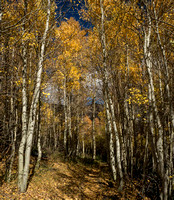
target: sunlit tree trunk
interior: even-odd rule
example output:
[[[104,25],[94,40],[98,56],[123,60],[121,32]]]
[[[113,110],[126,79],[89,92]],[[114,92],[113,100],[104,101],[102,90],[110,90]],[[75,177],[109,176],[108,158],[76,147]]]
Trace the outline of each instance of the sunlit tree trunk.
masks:
[[[34,130],[36,118],[36,113],[37,105],[39,98],[40,92],[41,80],[43,68],[44,52],[45,54],[46,38],[48,33],[50,18],[50,14],[51,4],[50,0],[48,0],[47,3],[47,16],[45,25],[45,29],[43,35],[41,43],[41,51],[39,57],[37,74],[36,75],[36,83],[34,91],[30,108],[29,115],[28,125],[27,134],[25,138],[26,142],[25,155],[25,162],[23,166],[24,157],[23,152],[20,152],[19,150],[19,154],[22,153],[21,158],[22,156],[22,160],[19,159],[19,165],[24,169],[20,171],[20,172],[19,188],[20,192],[24,192],[27,190],[27,186],[29,171],[30,157],[31,153],[32,141]],[[23,146],[25,145],[22,139],[20,146],[22,145]],[[25,107],[26,105],[24,104],[23,106]],[[21,171],[22,172],[24,173],[21,174]]]
[[[121,158],[120,145],[120,141],[117,127],[116,122],[115,116],[114,107],[110,94],[108,94],[110,106],[112,119],[113,129],[115,134],[116,148],[116,155],[117,163],[118,171],[120,178],[120,190],[122,190],[123,186],[123,173],[121,163]]]
[[[38,139],[37,144],[38,154],[36,166],[37,170],[40,166],[40,163],[42,155],[41,142],[41,133],[40,135],[41,129],[41,123],[39,123],[38,126]]]
[[[151,30],[152,26],[150,18],[148,14],[148,27],[144,28],[144,56],[147,70],[149,81],[149,88],[151,93],[152,105],[153,111],[155,115],[157,125],[158,129],[157,149],[158,155],[158,170],[160,174],[164,181],[164,173],[165,175],[164,168],[164,158],[163,139],[163,131],[162,126],[158,112],[158,110],[156,104],[156,100],[155,96],[153,79],[152,74],[152,58],[150,50],[150,44]],[[164,194],[164,197],[162,198],[166,199],[164,192],[164,189],[163,191],[163,195],[161,195],[161,199]],[[145,30],[146,29],[148,30]]]
[[[24,161],[24,154],[26,141],[27,131],[27,50],[25,42],[22,39],[22,52],[23,62],[22,79],[22,136],[19,148],[18,168],[18,187],[20,191],[20,192],[24,192],[22,188],[23,183],[23,179]],[[25,32],[25,23],[27,11],[27,0],[25,0],[24,3],[24,17],[22,29],[23,33],[22,33],[24,36]]]
[[[110,159],[110,163],[112,171],[114,181],[116,181],[117,175],[115,160],[115,152],[113,140],[113,134],[112,129],[111,118],[111,114],[109,108],[109,102],[107,93],[105,90],[105,99],[106,115],[108,128],[109,134],[109,147]]]
[[[153,112],[152,100],[151,89],[150,84],[148,84],[148,90],[149,106],[149,112],[148,121],[149,125],[150,133],[152,137],[151,140],[152,156],[153,172],[157,171],[156,170],[157,163],[158,157],[157,151],[156,148],[156,143],[155,132]]]
[[[117,175],[115,161],[115,153],[113,141],[112,123],[111,122],[111,115],[109,107],[109,102],[108,93],[109,95],[108,86],[109,81],[108,78],[108,73],[106,61],[107,57],[106,43],[105,30],[104,26],[105,18],[104,10],[103,5],[103,0],[100,0],[100,4],[101,20],[101,33],[100,33],[102,49],[103,53],[103,65],[104,83],[104,95],[105,99],[106,115],[107,121],[109,134],[110,136],[109,143],[110,157],[110,161],[113,177],[113,178],[116,182]]]
[[[155,26],[158,42],[161,51],[162,57],[162,58],[165,70],[165,88],[167,97],[167,101],[168,101],[166,110],[167,110],[169,117],[168,115],[169,120],[171,120],[172,127],[171,130],[169,125],[168,128],[170,135],[171,140],[170,141],[170,150],[169,159],[170,161],[168,166],[167,164],[168,169],[167,169],[169,174],[166,174],[165,182],[164,195],[164,199],[167,199],[168,197],[167,195],[168,191],[168,183],[167,176],[171,176],[172,175],[173,167],[173,162],[172,160],[173,156],[172,152],[172,148],[174,141],[173,142],[174,132],[174,128],[173,130],[174,124],[174,113],[173,108],[171,95],[169,83],[170,78],[169,77],[169,71],[168,66],[165,49],[162,43],[160,35],[158,19],[157,13],[156,11],[154,1],[153,4],[153,10],[155,18]],[[170,186],[169,190],[169,195],[171,195],[171,186]],[[170,185],[171,185],[172,185],[171,181],[170,180]]]

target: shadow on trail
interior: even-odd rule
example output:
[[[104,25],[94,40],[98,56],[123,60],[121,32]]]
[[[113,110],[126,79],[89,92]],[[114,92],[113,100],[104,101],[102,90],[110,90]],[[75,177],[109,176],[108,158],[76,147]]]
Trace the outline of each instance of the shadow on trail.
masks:
[[[67,164],[67,169],[63,173],[58,167],[55,172],[54,180],[59,181],[61,184],[57,186],[57,189],[68,196],[71,199],[99,199],[103,200],[116,199],[114,200],[120,199],[120,195],[116,192],[116,188],[110,188],[108,181],[110,180],[105,180],[105,179],[101,177],[102,172],[101,171],[98,167],[90,167],[79,165]]]

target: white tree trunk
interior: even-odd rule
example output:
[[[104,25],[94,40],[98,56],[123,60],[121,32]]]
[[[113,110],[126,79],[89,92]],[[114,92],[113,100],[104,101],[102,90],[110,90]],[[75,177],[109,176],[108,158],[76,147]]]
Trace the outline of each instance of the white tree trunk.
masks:
[[[111,116],[109,108],[109,103],[108,96],[105,90],[105,99],[106,113],[108,128],[110,138],[109,139],[109,145],[110,159],[110,163],[112,171],[114,181],[116,181],[117,175],[115,163],[115,153],[113,139],[112,125],[111,122]]]
[[[168,127],[168,128],[170,132],[170,139],[171,137],[170,144],[170,151],[169,158],[170,162],[168,166],[169,173],[170,177],[173,173],[173,160],[172,162],[173,156],[172,151],[172,147],[174,144],[173,138],[174,136],[174,112],[172,102],[170,89],[169,84],[169,72],[167,60],[164,46],[163,46],[160,35],[158,20],[158,17],[156,11],[154,1],[153,4],[153,8],[155,19],[155,25],[157,37],[160,49],[161,49],[163,64],[164,62],[165,72],[165,86],[167,97],[168,102],[167,107],[166,109],[169,115],[169,119],[171,120],[172,128]],[[164,188],[164,199],[167,199],[167,188]],[[171,195],[171,192],[172,178],[170,182],[169,195]],[[165,187],[168,187],[167,183],[166,182]],[[165,178],[165,181],[167,181],[167,178]]]
[[[50,0],[47,0],[48,5],[47,6],[47,16],[44,33],[42,39],[41,46],[41,50],[39,58],[37,73],[36,80],[36,84],[33,95],[30,109],[28,125],[27,136],[26,142],[25,157],[25,164],[22,166],[23,163],[22,162],[24,159],[19,163],[22,167],[24,166],[22,176],[20,180],[21,181],[19,187],[20,192],[25,192],[27,188],[27,184],[29,172],[30,157],[31,153],[32,141],[34,130],[35,123],[36,119],[36,113],[37,105],[39,98],[40,91],[41,79],[43,68],[43,63],[45,50],[46,40],[47,35],[49,27],[50,17],[51,11],[50,13],[51,8],[51,4]],[[24,145],[23,141],[21,141],[22,145]],[[22,158],[24,157],[22,156],[21,156]]]
[[[27,79],[27,51],[26,46],[24,41],[22,39],[22,53],[23,61],[22,78],[22,136],[19,148],[18,166],[18,186],[20,191],[21,191],[23,175],[24,161],[24,154],[26,141],[27,129]],[[22,34],[24,35],[25,31],[25,17],[24,15],[24,19],[22,28],[23,32]],[[27,12],[27,8],[25,2],[24,4],[24,12],[25,16]]]
[[[100,4],[101,18],[101,42],[103,54],[103,65],[104,81],[105,99],[106,115],[107,117],[108,129],[110,137],[109,144],[110,155],[110,159],[111,167],[113,175],[113,179],[116,181],[117,174],[116,170],[115,161],[115,156],[113,140],[113,136],[111,120],[111,114],[109,109],[108,88],[108,71],[106,61],[107,56],[106,43],[105,30],[104,25],[105,17],[103,5],[103,0],[100,0]]]
[[[112,117],[112,122],[115,135],[116,147],[116,155],[117,163],[118,171],[120,178],[120,184],[119,189],[122,190],[123,186],[123,173],[121,163],[121,158],[120,145],[120,141],[117,127],[116,122],[115,116],[114,107],[110,94],[108,94],[110,106]]]
[[[152,155],[153,171],[154,172],[156,171],[156,167],[158,158],[158,154],[156,148],[155,130],[154,124],[153,109],[152,103],[151,88],[149,83],[148,86],[148,90],[149,106],[149,120],[150,132],[152,136],[151,144],[152,152],[153,152]]]
[[[155,114],[156,121],[158,129],[157,149],[158,155],[158,170],[163,180],[164,181],[165,181],[164,162],[164,156],[163,137],[163,131],[162,126],[158,112],[158,110],[156,104],[156,100],[155,96],[153,79],[151,69],[152,71],[152,59],[150,49],[150,44],[151,30],[152,26],[150,18],[148,14],[148,25],[147,30],[148,31],[144,30],[144,37],[145,35],[144,42],[144,54],[147,71],[149,80],[149,88],[151,93],[151,97],[153,110]],[[163,198],[166,199],[164,193],[164,189],[163,191],[163,195],[161,195],[162,200]],[[149,99],[150,101],[150,98]],[[165,186],[165,183],[164,184]]]

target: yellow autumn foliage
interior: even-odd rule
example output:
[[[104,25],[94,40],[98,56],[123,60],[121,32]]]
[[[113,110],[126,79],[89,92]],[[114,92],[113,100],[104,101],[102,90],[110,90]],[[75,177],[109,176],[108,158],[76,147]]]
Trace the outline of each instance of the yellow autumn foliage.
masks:
[[[136,88],[130,88],[129,91],[129,98],[127,100],[129,104],[136,104],[140,106],[141,105],[147,105],[149,101],[147,96],[146,94],[142,94],[140,90]]]

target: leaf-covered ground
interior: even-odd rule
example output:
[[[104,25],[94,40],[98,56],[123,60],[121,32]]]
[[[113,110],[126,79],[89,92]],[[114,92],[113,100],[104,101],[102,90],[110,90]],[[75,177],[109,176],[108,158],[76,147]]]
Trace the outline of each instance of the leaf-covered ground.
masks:
[[[78,200],[83,199],[100,200],[115,199],[113,200],[122,199],[131,199],[129,200],[138,199],[138,192],[134,185],[127,182],[124,190],[120,193],[118,191],[116,183],[113,183],[108,172],[108,167],[105,163],[101,163],[97,166],[91,165],[85,165],[81,163],[65,162],[60,157],[55,159],[50,159],[47,161],[42,162],[39,171],[37,171],[31,179],[26,193],[18,193],[16,180],[14,180],[10,183],[3,183],[0,187],[0,199],[11,200],[18,200],[23,199],[25,200],[32,199],[46,200],[63,199],[67,200],[74,199]]]

